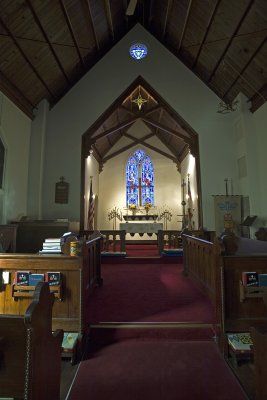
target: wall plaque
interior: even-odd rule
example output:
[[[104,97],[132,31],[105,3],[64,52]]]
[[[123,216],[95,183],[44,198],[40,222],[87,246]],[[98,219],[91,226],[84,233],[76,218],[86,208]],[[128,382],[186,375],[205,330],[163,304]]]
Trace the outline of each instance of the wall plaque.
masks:
[[[62,175],[60,178],[60,181],[56,183],[55,188],[55,203],[63,204],[67,204],[68,202],[69,185],[68,183],[64,181],[64,177]]]

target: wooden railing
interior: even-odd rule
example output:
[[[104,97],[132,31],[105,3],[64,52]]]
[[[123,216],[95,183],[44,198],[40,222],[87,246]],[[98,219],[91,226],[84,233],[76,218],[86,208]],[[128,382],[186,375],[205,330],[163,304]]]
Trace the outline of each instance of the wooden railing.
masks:
[[[228,347],[227,332],[248,332],[251,328],[253,341],[253,348],[255,359],[255,368],[256,400],[262,400],[267,398],[267,370],[266,366],[267,348],[267,316],[265,294],[256,288],[253,297],[244,297],[241,288],[242,272],[255,271],[259,273],[267,274],[267,244],[259,244],[257,240],[237,238],[232,235],[227,235],[220,240],[216,239],[214,243],[183,234],[184,264],[185,275],[192,277],[210,298],[215,307],[216,312],[218,339],[220,349],[226,356]]]
[[[115,251],[125,252],[126,246],[126,234],[125,230],[101,230],[101,234],[103,239],[102,250],[104,251],[108,251],[117,252]],[[86,239],[90,238],[93,233],[94,235],[94,231],[84,230],[79,232],[79,236]]]
[[[36,287],[32,301],[25,313],[25,316],[4,315],[0,315],[0,398],[4,397],[29,400],[59,400],[60,396],[61,347],[63,338],[63,330],[58,330],[52,334],[52,326],[51,322],[53,299],[49,291],[48,283],[39,283]]]
[[[183,253],[184,275],[190,275],[208,296],[215,307],[217,322],[221,322],[221,286],[220,282],[221,280],[220,276],[221,256],[221,247],[219,241],[211,242],[199,238],[186,235],[183,235]]]
[[[159,254],[161,254],[164,249],[169,249],[182,248],[183,246],[182,239],[182,235],[184,232],[188,232],[188,236],[189,235],[211,241],[213,241],[215,234],[214,232],[201,230],[188,231],[184,230],[185,231],[177,230],[161,230],[163,231],[158,231],[158,242]]]

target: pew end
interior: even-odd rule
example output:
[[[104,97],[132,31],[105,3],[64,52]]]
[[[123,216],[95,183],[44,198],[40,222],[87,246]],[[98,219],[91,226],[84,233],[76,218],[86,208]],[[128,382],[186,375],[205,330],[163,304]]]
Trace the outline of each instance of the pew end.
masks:
[[[32,301],[26,311],[24,316],[10,315],[0,315],[0,397],[11,397],[19,399],[35,400],[33,399],[43,400],[47,399],[56,400],[60,398],[61,349],[63,337],[63,330],[58,330],[52,333],[52,308],[54,299],[54,295],[50,293],[48,283],[44,282],[37,284]]]

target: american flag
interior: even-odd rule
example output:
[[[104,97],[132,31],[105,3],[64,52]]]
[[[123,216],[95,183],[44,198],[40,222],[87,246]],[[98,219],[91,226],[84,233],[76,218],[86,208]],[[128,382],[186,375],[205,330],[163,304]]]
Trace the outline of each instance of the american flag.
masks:
[[[92,180],[91,178],[90,187],[89,199],[88,208],[88,217],[87,228],[88,230],[92,230],[94,229],[93,225],[94,219],[94,201],[92,189]]]

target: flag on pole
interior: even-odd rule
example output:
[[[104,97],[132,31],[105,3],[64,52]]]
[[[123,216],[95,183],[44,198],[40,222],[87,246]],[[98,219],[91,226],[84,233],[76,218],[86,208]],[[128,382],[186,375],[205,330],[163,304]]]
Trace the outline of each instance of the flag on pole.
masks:
[[[187,193],[188,211],[188,221],[189,219],[188,228],[191,229],[192,229],[193,225],[192,223],[193,211],[193,204],[191,190],[190,186],[189,173],[188,175],[188,183],[187,187],[188,187]]]
[[[93,224],[94,220],[94,201],[92,189],[92,178],[91,176],[90,187],[89,199],[88,208],[88,214],[87,229],[89,230],[93,230],[94,228]]]

